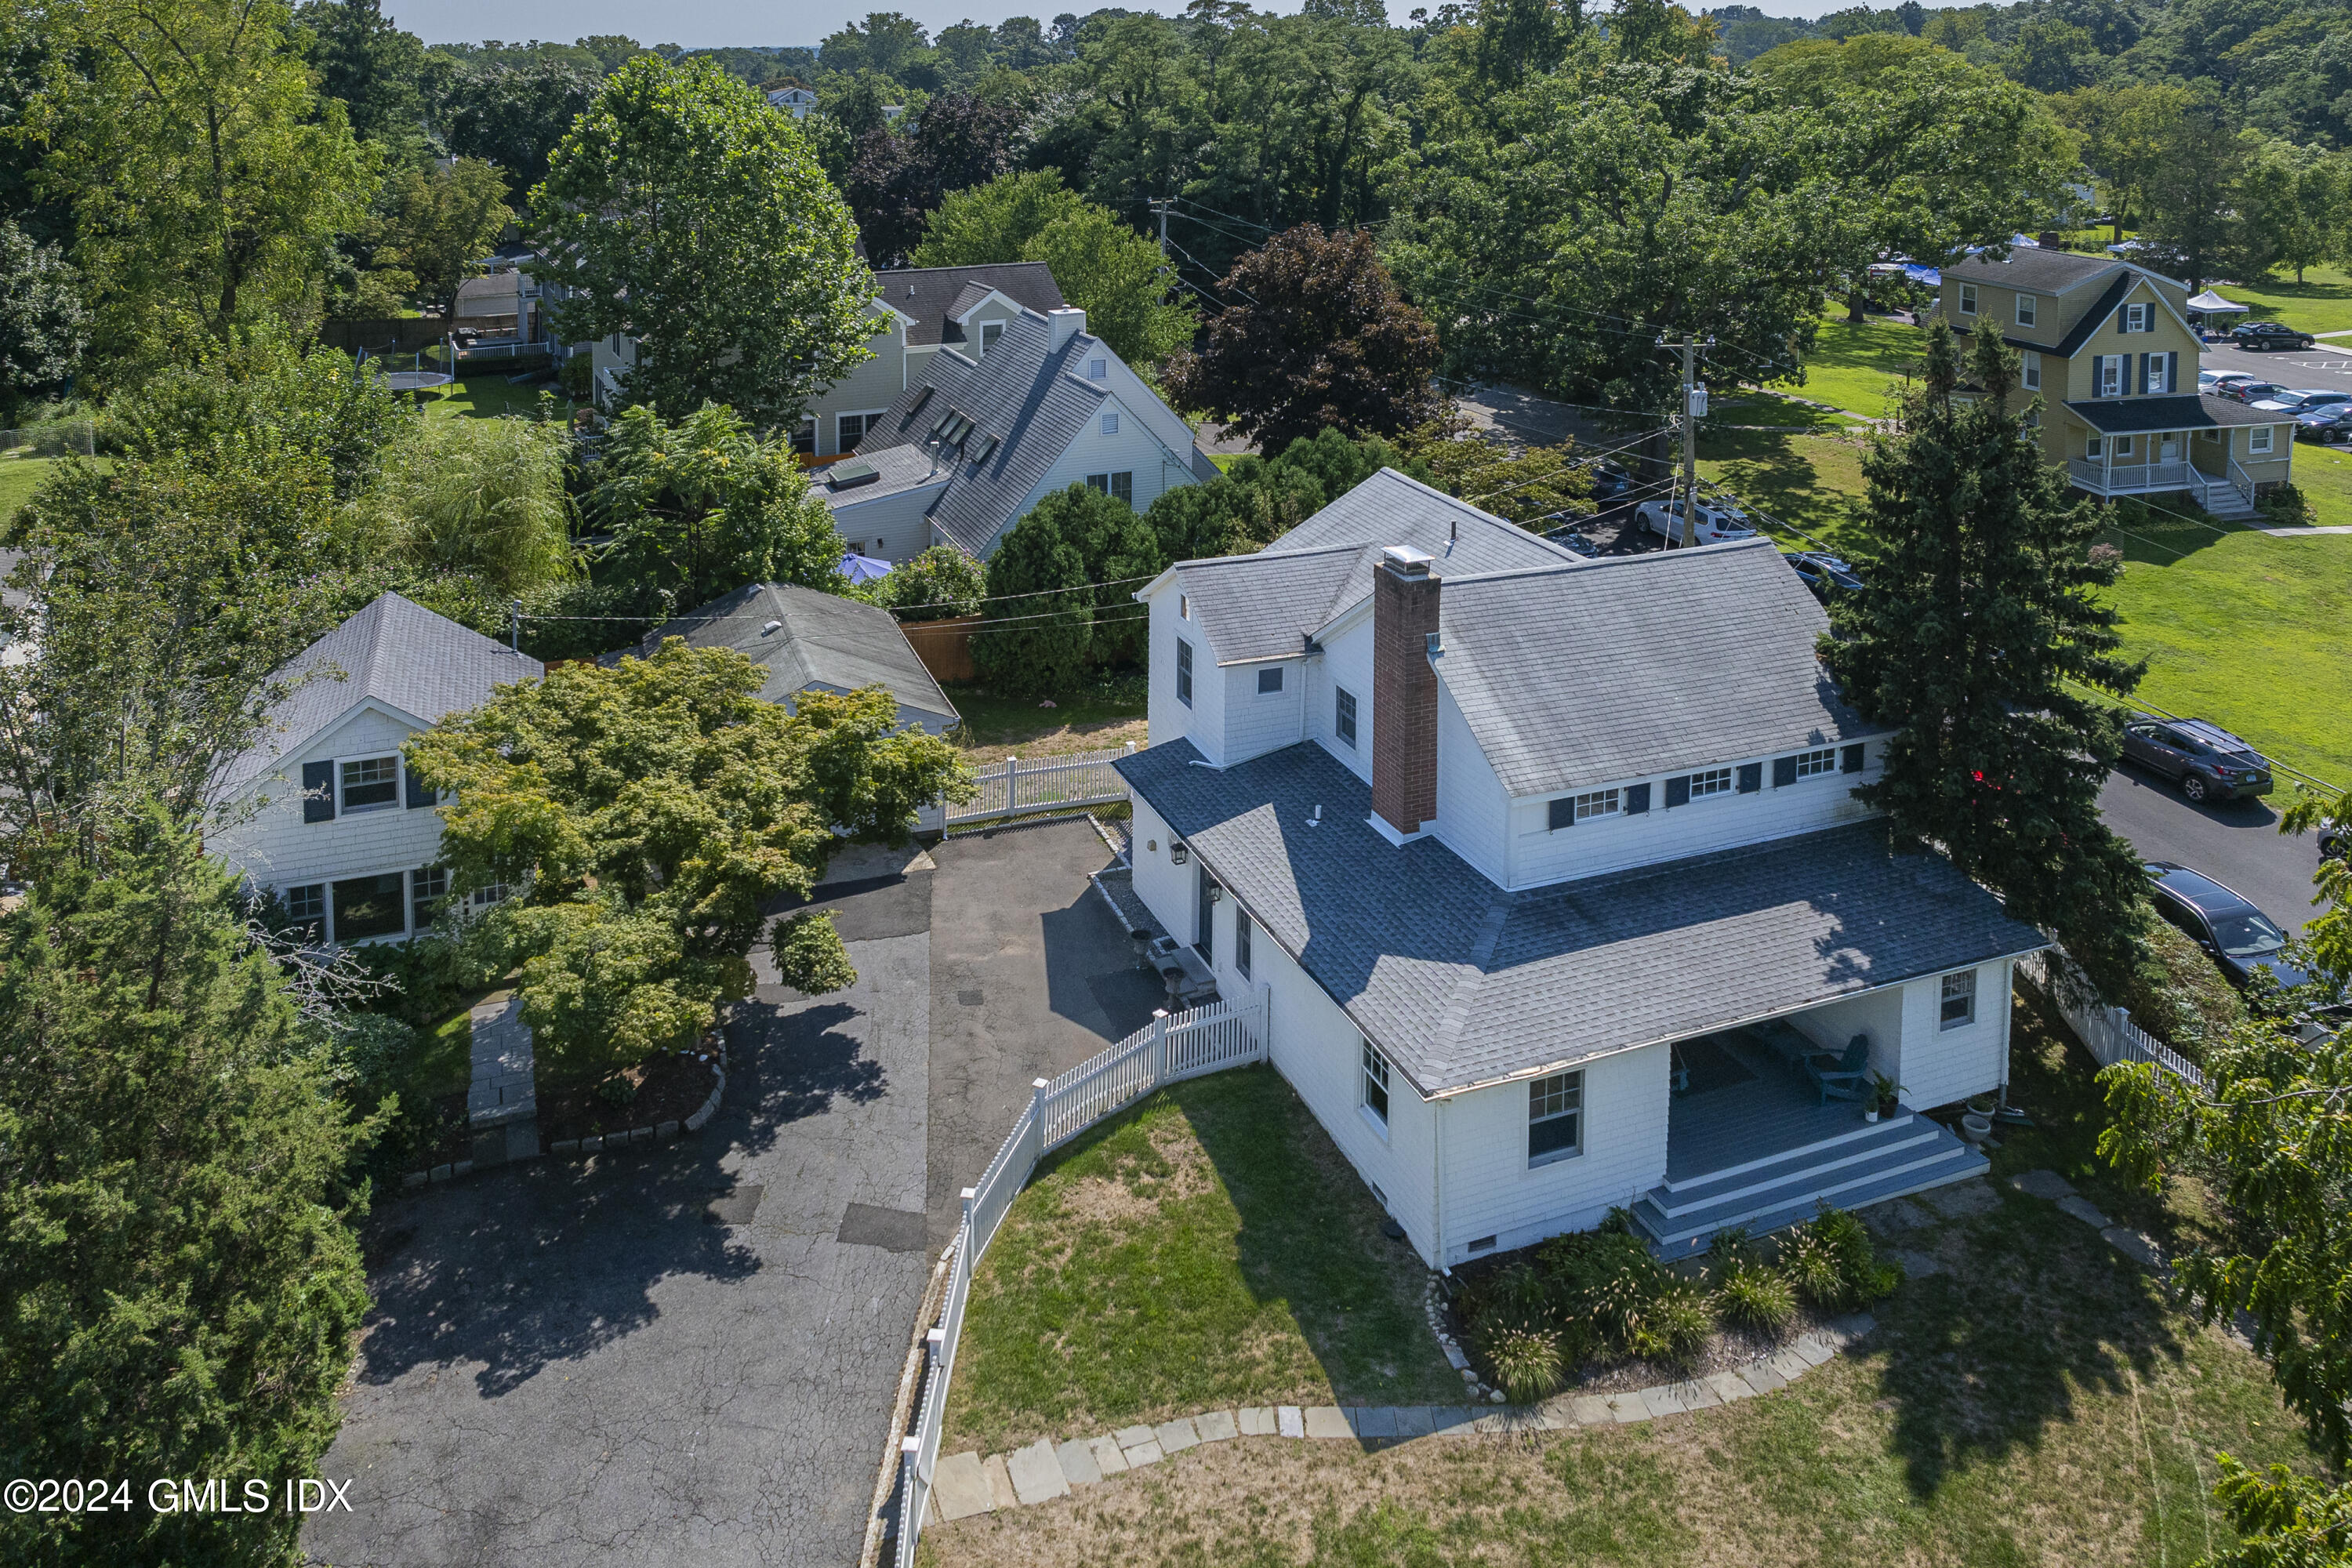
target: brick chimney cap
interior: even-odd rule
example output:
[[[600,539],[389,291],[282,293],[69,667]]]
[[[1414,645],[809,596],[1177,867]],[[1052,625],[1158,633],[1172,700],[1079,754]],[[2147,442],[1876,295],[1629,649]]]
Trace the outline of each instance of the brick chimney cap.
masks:
[[[1383,564],[1402,574],[1409,576],[1423,576],[1427,574],[1433,558],[1428,553],[1408,545],[1391,545],[1383,548]]]

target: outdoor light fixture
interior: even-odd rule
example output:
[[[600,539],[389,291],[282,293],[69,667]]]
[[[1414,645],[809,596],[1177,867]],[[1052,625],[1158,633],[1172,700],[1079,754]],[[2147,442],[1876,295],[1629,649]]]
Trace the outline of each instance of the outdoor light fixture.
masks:
[[[1189,850],[1186,845],[1180,841],[1171,841],[1170,853],[1172,863],[1179,866],[1186,864],[1189,858]]]
[[[1205,890],[1208,900],[1213,904],[1221,900],[1223,892],[1222,886],[1213,882],[1209,882]]]

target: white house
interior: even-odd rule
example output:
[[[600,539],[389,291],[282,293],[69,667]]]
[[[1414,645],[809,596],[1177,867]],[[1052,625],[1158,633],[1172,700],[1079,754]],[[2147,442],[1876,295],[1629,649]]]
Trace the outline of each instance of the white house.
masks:
[[[784,110],[796,120],[803,119],[815,108],[818,100],[816,92],[803,86],[793,84],[769,89],[765,96],[770,106]]]
[[[821,490],[833,509],[836,529],[856,550],[885,560],[898,560],[941,542],[984,559],[1001,537],[1046,494],[1074,484],[1087,484],[1142,510],[1164,491],[1216,476],[1215,465],[1193,445],[1192,430],[1108,345],[1087,332],[1083,310],[1061,308],[1042,311],[1024,309],[976,344],[942,344],[909,379],[907,390],[866,426],[854,459],[820,471]]]
[[[798,695],[813,689],[841,694],[877,685],[888,690],[898,705],[898,722],[939,737],[961,723],[959,713],[915,652],[891,612],[859,601],[793,584],[752,584],[652,630],[631,653],[647,655],[669,637],[679,637],[693,647],[732,647],[762,667],[766,676],[758,695],[796,711]],[[916,832],[944,832],[944,805],[935,802],[917,813]],[[627,655],[605,655],[608,665]]]
[[[295,920],[310,921],[321,942],[343,943],[404,938],[428,928],[448,880],[438,862],[442,833],[436,796],[409,774],[401,751],[408,738],[450,714],[480,707],[500,685],[541,677],[542,665],[393,593],[386,593],[302,652],[283,673],[302,681],[272,710],[264,737],[226,768],[214,795],[230,809],[232,824],[211,840],[215,852],[255,887],[275,889]]]
[[[1368,481],[1257,555],[1178,563],[1136,596],[1150,607],[1150,748],[1118,764],[1132,789],[1135,888],[1160,921],[1206,956],[1225,994],[1268,997],[1270,1056],[1427,1261],[1441,1266],[1592,1226],[1623,1205],[1661,1248],[1685,1250],[1733,1224],[1764,1230],[1811,1215],[1819,1202],[1860,1205],[1982,1172],[1985,1159],[1924,1114],[2004,1084],[2011,964],[2045,942],[1939,857],[1900,852],[1850,788],[1876,775],[1885,737],[1843,702],[1815,657],[1825,616],[1767,541],[1588,561],[1391,471]],[[1871,1071],[1903,1085],[1898,1114],[1865,1121]]]

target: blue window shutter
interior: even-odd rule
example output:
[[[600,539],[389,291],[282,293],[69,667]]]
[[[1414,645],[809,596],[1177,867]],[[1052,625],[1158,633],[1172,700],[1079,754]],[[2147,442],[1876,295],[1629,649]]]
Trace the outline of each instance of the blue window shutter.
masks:
[[[1861,743],[1848,744],[1843,748],[1841,761],[1841,771],[1848,773],[1858,773],[1864,770],[1865,760],[1865,746]]]
[[[1665,782],[1664,806],[1669,809],[1687,805],[1690,797],[1690,777],[1685,775],[1670,778]]]
[[[1737,793],[1758,793],[1761,787],[1762,764],[1758,762],[1739,765],[1738,773]]]
[[[1647,782],[1628,785],[1624,793],[1624,810],[1628,815],[1645,813],[1650,809],[1651,786]]]
[[[2176,351],[2168,353],[2165,383],[2168,394],[2178,394],[2179,390],[2179,354]]]
[[[1797,778],[1797,758],[1790,756],[1774,759],[1772,764],[1774,788],[1787,787],[1794,784]]]
[[[413,769],[409,767],[404,756],[402,768],[405,783],[405,807],[411,809],[431,807],[436,804],[436,792],[424,784]]]
[[[2105,355],[2094,355],[2093,366],[2094,374],[2090,396],[2095,399],[2102,395],[2102,385]]]
[[[334,765],[332,762],[306,763],[302,765],[303,820],[307,823],[332,821],[336,814],[333,794]]]
[[[1573,796],[1564,796],[1549,801],[1548,810],[1548,826],[1549,830],[1556,831],[1573,826],[1575,822],[1575,806]]]
[[[2148,390],[2148,372],[2151,354],[2143,352],[2138,357],[2137,392],[2141,395],[2146,395]]]

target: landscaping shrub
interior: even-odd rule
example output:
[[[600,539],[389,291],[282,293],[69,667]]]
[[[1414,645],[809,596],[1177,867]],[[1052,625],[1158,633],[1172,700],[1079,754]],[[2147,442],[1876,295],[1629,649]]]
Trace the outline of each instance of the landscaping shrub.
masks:
[[[1781,1248],[1780,1268],[1801,1298],[1826,1311],[1857,1309],[1891,1292],[1902,1280],[1900,1268],[1876,1258],[1874,1246],[1862,1221],[1853,1213],[1823,1206],[1819,1216],[1790,1230]]]
[[[2213,961],[2189,936],[2165,921],[2147,921],[2147,956],[2136,969],[2120,1002],[2141,1027],[2195,1063],[2203,1063],[2206,1046],[2224,1040],[2247,1017],[2243,1001]]]
[[[1654,1258],[1638,1238],[1619,1228],[1556,1238],[1538,1251],[1538,1262],[1549,1279],[1557,1313],[1565,1320],[1589,1324],[1591,1334],[1619,1354],[1679,1361],[1695,1353],[1715,1329],[1714,1315],[1702,1289],[1681,1279]]]
[[[1559,1388],[1565,1369],[1561,1334],[1556,1330],[1502,1325],[1482,1333],[1477,1345],[1492,1371],[1494,1384],[1514,1403],[1528,1405],[1539,1401]]]

